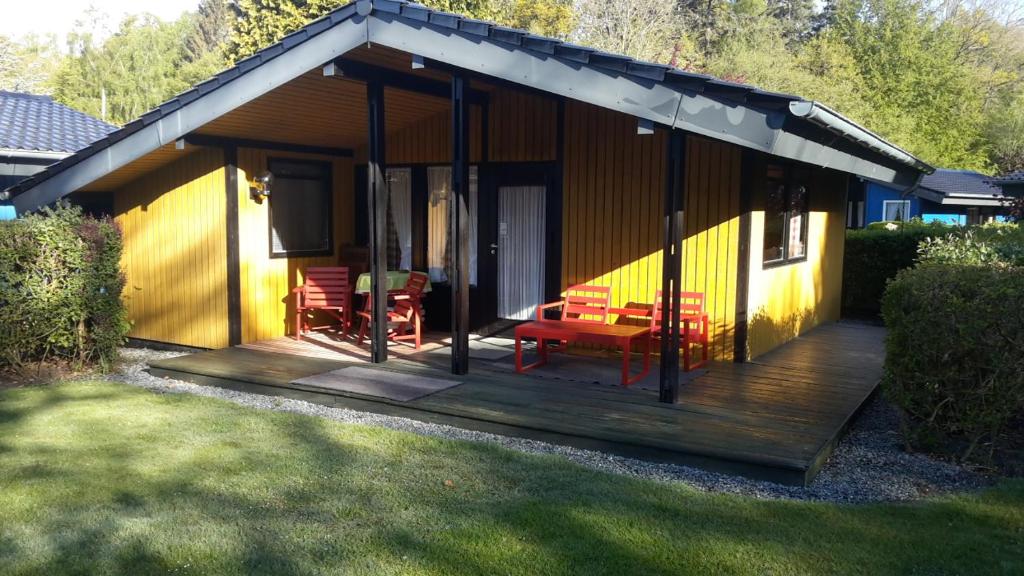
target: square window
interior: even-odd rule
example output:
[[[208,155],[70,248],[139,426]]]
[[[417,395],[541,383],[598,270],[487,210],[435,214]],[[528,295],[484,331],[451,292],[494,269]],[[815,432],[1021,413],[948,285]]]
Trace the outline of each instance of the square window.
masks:
[[[909,220],[910,214],[911,204],[909,200],[887,200],[883,202],[883,220],[887,222],[902,221]]]
[[[332,177],[330,164],[322,162],[272,159],[268,164],[274,179],[270,194],[270,244],[271,256],[316,255],[328,255],[333,253],[332,238]]]

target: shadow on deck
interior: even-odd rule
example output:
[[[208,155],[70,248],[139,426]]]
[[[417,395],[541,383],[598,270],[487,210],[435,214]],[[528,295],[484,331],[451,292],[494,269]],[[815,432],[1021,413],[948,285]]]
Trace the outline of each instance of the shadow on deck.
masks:
[[[637,458],[669,462],[789,484],[804,485],[813,479],[852,419],[877,387],[884,356],[884,329],[864,325],[841,323],[823,326],[747,364],[715,363],[707,370],[685,376],[679,405],[657,403],[656,374],[627,390],[602,380],[601,373],[580,371],[579,366],[607,364],[616,375],[617,361],[568,356],[545,375],[519,375],[512,371],[509,358],[481,343],[468,376],[456,377],[447,372],[448,358],[442,339],[430,338],[420,353],[398,347],[387,364],[367,365],[368,352],[345,342],[323,337],[300,343],[285,339],[198,353],[151,363],[152,374],[269,395],[290,397],[328,405],[609,452]],[[459,381],[458,385],[407,402],[302,384],[293,381],[355,365],[378,371],[384,380],[397,374]]]

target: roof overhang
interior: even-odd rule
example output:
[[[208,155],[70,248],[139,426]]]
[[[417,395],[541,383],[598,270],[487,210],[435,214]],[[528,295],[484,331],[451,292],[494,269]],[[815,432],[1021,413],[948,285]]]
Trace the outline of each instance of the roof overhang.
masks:
[[[1005,205],[1006,198],[1001,196],[994,195],[989,197],[972,194],[946,194],[942,192],[928,188],[922,187],[914,191],[914,194],[920,198],[942,205],[959,206],[991,206],[996,207]]]
[[[174,142],[205,124],[310,70],[322,65],[366,42],[365,17],[354,14],[325,31],[300,44],[296,45],[281,56],[271,59],[181,107],[154,120],[143,128],[121,139],[70,167],[42,181],[13,198],[13,203],[20,214],[47,205],[117,169],[163,146]]]
[[[852,124],[847,132],[861,131],[859,140],[845,140],[854,146],[836,146],[836,140],[846,135],[819,129],[807,122],[795,122],[791,111],[757,107],[737,100],[712,98],[703,91],[682,89],[656,80],[611,71],[530,49],[515,49],[490,41],[488,36],[462,29],[442,26],[423,9],[424,21],[405,16],[407,4],[385,0],[378,0],[373,4],[379,7],[368,20],[368,37],[371,42],[443,62],[463,69],[614,110],[666,126],[680,129],[786,158],[835,169],[903,187],[913,186],[921,170],[931,172],[933,168],[902,151],[906,164],[877,152],[857,147],[870,133]],[[878,145],[885,143],[880,138],[870,135]],[[837,114],[836,126],[842,123]]]
[[[325,65],[360,45],[383,45],[460,69],[628,114],[666,127],[680,129],[790,159],[834,169],[902,187],[912,187],[922,172],[932,168],[906,153],[906,159],[891,151],[899,149],[822,107],[811,107],[809,112],[779,106],[777,100],[787,98],[695,75],[668,82],[680,73],[587,49],[575,56],[555,40],[541,38],[394,0],[361,0],[337,10],[221,74],[148,113],[136,121],[14,188],[18,212],[25,212],[50,203],[190,133],[209,122],[315,68]],[[776,105],[759,105],[770,100]]]

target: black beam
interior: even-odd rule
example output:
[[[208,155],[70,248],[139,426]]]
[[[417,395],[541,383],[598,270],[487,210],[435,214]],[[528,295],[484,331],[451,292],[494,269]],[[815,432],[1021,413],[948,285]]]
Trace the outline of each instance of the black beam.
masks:
[[[341,75],[335,77],[363,82],[378,82],[387,87],[448,100],[451,96],[451,87],[448,83],[418,75],[406,73],[389,68],[377,66],[349,59],[339,58],[334,61],[335,69],[341,71]],[[485,104],[489,98],[488,92],[471,89],[466,86],[464,90],[464,97],[472,104]]]
[[[368,139],[368,159],[367,194],[370,217],[369,233],[371,265],[371,286],[370,297],[372,302],[371,361],[375,363],[387,361],[387,287],[386,282],[387,260],[387,221],[388,189],[385,177],[385,136],[384,99],[383,86],[377,82],[369,82],[367,88],[368,116],[369,120]]]
[[[669,403],[677,403],[679,394],[679,358],[680,336],[679,330],[682,257],[682,238],[686,159],[686,133],[678,130],[670,130],[667,148],[667,168],[664,204],[664,231],[662,288],[663,300],[661,323],[664,331],[661,340],[659,401]]]
[[[466,79],[459,75],[453,75],[451,81],[452,137],[453,144],[451,197],[449,203],[448,233],[452,268],[451,286],[452,302],[452,350],[451,357],[453,374],[467,374],[469,364],[469,240],[468,236],[469,140],[469,104],[465,97]]]
[[[340,157],[354,157],[353,149],[306,145],[281,142],[237,138],[200,134],[189,134],[184,139],[186,144],[197,146],[224,147],[244,148],[301,153]]]
[[[230,346],[240,345],[242,341],[241,308],[239,224],[239,191],[237,149],[233,146],[224,146],[223,151],[225,178],[226,226],[227,303],[228,307],[228,342]]]
[[[744,147],[741,162],[741,180],[739,214],[738,262],[736,280],[737,284],[733,360],[737,362],[745,362],[747,358],[748,332],[748,305],[750,270],[751,217],[753,190],[757,183],[754,177],[755,172],[756,152]]]

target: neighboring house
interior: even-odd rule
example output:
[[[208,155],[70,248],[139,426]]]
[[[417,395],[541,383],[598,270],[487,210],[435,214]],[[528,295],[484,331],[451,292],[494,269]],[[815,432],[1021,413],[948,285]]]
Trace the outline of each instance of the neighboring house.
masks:
[[[1015,197],[1024,197],[1024,170],[1014,172],[1001,176],[988,179],[988,183],[1001,189],[1004,196]]]
[[[55,102],[48,96],[0,91],[0,192],[31,175],[85,147],[115,130],[114,126]],[[13,210],[8,205],[6,209],[0,205],[0,218],[12,216]]]
[[[927,222],[936,221],[961,225],[976,224],[1002,218],[1006,212],[1003,192],[999,187],[990,183],[991,177],[974,171],[964,170],[938,169],[934,173],[925,175],[916,189],[910,194],[885,184],[865,180],[859,189],[852,189],[848,203],[847,226],[851,228],[859,228],[873,222],[898,221],[920,218]]]
[[[292,292],[309,266],[337,265],[342,245],[366,246],[383,260],[390,235],[394,266],[430,271],[434,277],[427,318],[436,328],[451,323],[458,347],[466,345],[466,329],[503,319],[528,319],[541,302],[556,300],[567,286],[589,282],[613,287],[614,305],[649,304],[664,284],[707,294],[713,359],[742,361],[761,354],[818,324],[839,319],[847,188],[852,175],[907,189],[932,167],[818,103],[573,45],[403,2],[366,0],[342,7],[16,186],[14,200],[21,213],[74,193],[112,197],[115,217],[125,234],[124,266],[133,338],[212,349],[279,337],[291,331]],[[253,181],[268,171],[274,175],[269,197],[261,198]],[[467,219],[464,236],[453,233],[451,211]],[[449,198],[465,198],[465,211],[449,210]],[[450,257],[455,244],[469,253],[466,262]],[[386,356],[385,342],[376,341],[377,360]],[[449,277],[465,279],[468,289],[449,283]]]

